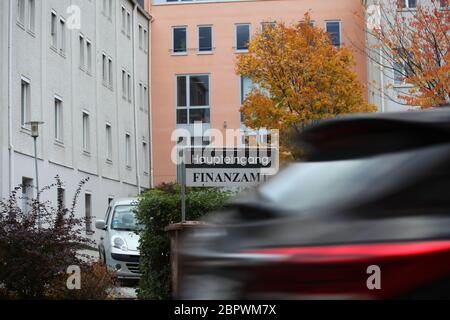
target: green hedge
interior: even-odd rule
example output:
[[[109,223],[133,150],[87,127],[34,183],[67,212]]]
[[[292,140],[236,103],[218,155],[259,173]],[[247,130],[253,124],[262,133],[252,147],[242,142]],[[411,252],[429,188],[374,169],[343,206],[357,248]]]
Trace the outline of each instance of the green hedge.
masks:
[[[168,234],[164,229],[171,223],[177,223],[181,221],[180,186],[175,184],[165,184],[150,190],[141,196],[138,208],[137,215],[139,222],[145,227],[140,236],[141,269],[142,275],[138,292],[139,299],[155,299],[159,300],[171,298],[170,242]],[[217,189],[207,188],[188,188],[186,196],[186,216],[187,220],[197,220],[209,212],[221,208],[232,194]]]

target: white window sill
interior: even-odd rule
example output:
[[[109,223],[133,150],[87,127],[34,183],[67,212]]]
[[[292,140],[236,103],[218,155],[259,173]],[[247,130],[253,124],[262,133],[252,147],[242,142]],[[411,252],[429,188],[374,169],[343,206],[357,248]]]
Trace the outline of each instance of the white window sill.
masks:
[[[189,54],[186,52],[176,52],[178,53],[172,52],[171,55],[174,56],[186,56]]]
[[[57,147],[65,148],[64,142],[59,140],[55,140],[54,143],[54,145],[59,146]]]
[[[212,55],[214,54],[213,51],[199,51],[198,50],[197,55]]]
[[[89,150],[85,149],[84,149],[82,153],[84,156],[91,157],[91,154]]]
[[[240,54],[244,53],[248,53],[250,51],[248,49],[244,50],[237,50],[236,48],[235,53]]]

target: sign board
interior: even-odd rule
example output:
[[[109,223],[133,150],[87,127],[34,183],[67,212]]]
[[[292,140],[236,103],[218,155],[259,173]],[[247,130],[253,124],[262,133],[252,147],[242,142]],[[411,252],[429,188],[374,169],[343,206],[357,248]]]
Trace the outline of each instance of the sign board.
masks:
[[[245,187],[257,185],[265,181],[268,176],[276,174],[278,170],[278,149],[271,147],[253,147],[237,148],[215,147],[185,147],[183,151],[185,182],[186,186],[195,187]]]

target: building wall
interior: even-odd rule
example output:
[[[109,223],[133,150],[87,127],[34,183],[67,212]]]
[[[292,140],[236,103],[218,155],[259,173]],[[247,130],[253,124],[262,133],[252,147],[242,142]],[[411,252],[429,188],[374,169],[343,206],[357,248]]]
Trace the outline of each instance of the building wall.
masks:
[[[20,185],[23,178],[31,178],[35,184],[33,140],[28,127],[21,124],[21,79],[25,78],[30,82],[31,102],[31,120],[44,120],[38,140],[39,178],[40,187],[54,183],[54,176],[59,175],[65,184],[66,205],[70,206],[72,197],[81,179],[90,178],[84,191],[92,196],[92,215],[102,219],[105,214],[109,198],[129,197],[138,195],[137,178],[139,174],[141,191],[150,187],[150,172],[144,173],[143,163],[135,160],[144,158],[142,141],[150,141],[148,105],[140,108],[137,91],[141,82],[149,83],[149,48],[139,48],[138,24],[150,33],[150,15],[136,8],[136,21],[131,20],[132,31],[129,38],[122,30],[122,5],[132,18],[136,2],[131,0],[112,1],[111,15],[103,9],[103,1],[83,0],[35,0],[35,28],[33,32],[28,27],[17,22],[19,0],[13,0],[14,5],[13,22],[13,108],[14,186]],[[9,192],[8,183],[9,173],[7,127],[7,73],[8,68],[7,49],[1,46],[0,53],[1,133],[0,140],[1,152],[0,163],[1,197],[7,197]],[[7,43],[8,18],[8,1],[0,1],[1,43]],[[55,139],[55,96],[62,100],[62,139]],[[112,59],[112,86],[103,83],[102,66],[102,53]],[[126,69],[131,76],[132,92],[130,100],[122,98],[122,69]],[[51,11],[56,14],[58,23],[58,43],[56,47],[52,46],[51,26]],[[89,148],[83,148],[83,112],[89,115]],[[106,136],[106,122],[112,127],[112,157],[108,161],[106,155],[107,141]],[[129,167],[125,163],[125,133],[131,136]],[[72,24],[72,9],[81,9],[81,27]],[[85,215],[84,192],[77,205],[77,215]],[[61,51],[62,45],[60,18],[65,20],[65,50]],[[91,43],[92,67],[88,71],[87,40]],[[43,199],[56,201],[56,190],[44,193]],[[84,39],[84,63],[81,63],[80,36]],[[150,145],[147,150],[149,159]]]
[[[362,6],[359,1],[349,0],[323,0],[319,1],[309,0],[222,1],[176,2],[168,3],[162,0],[154,0],[150,10],[154,18],[152,34],[152,113],[154,121],[152,122],[153,148],[153,176],[155,184],[175,180],[176,168],[170,161],[171,151],[175,144],[170,140],[172,132],[176,127],[175,101],[176,97],[175,74],[203,73],[210,74],[211,114],[211,127],[222,130],[225,122],[229,129],[240,129],[240,78],[235,73],[235,64],[237,55],[234,49],[235,43],[235,23],[251,23],[251,30],[254,34],[259,30],[261,22],[274,20],[294,23],[302,20],[305,12],[309,11],[318,26],[324,27],[326,20],[341,20],[342,43],[353,48],[356,61],[356,70],[361,83],[367,84],[367,64],[363,52],[365,37],[363,29],[364,22],[356,18],[355,11],[362,15]],[[188,50],[188,54],[183,56],[171,55],[173,26],[187,26],[188,42],[187,47],[191,49],[197,48],[197,25],[209,24],[213,26],[213,55],[200,55],[194,50]]]

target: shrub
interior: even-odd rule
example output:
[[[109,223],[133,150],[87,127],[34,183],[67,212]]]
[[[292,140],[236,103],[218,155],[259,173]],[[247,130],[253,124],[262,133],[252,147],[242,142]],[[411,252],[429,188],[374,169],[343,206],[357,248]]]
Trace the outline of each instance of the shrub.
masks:
[[[139,221],[144,227],[140,237],[141,270],[142,275],[138,292],[139,298],[146,299],[171,299],[171,293],[170,239],[165,229],[169,224],[182,221],[181,220],[180,186],[175,184],[164,184],[149,191],[142,195],[140,201],[137,211],[137,216]],[[230,197],[230,193],[211,188],[188,188],[186,195],[186,216],[187,220],[197,220],[209,212],[221,208]]]
[[[68,276],[63,274],[57,278],[55,280],[47,294],[49,299],[60,300],[101,300],[112,299],[113,290],[118,284],[116,275],[108,271],[107,267],[103,264],[97,262],[92,264],[84,264],[81,269],[81,290],[69,290],[66,284]]]
[[[50,202],[41,202],[36,199],[23,199],[17,195],[21,187],[16,188],[12,193],[9,198],[0,202],[0,286],[2,290],[1,296],[16,297],[20,299],[45,299],[55,282],[62,277],[69,277],[66,273],[68,266],[77,265],[83,270],[88,270],[90,262],[78,253],[80,248],[92,245],[94,243],[83,235],[83,229],[85,225],[85,219],[76,218],[75,211],[77,200],[87,179],[80,182],[70,208],[65,208],[62,197],[58,197],[56,209]],[[39,197],[45,192],[55,188],[62,188],[64,183],[56,176],[56,183],[39,191]],[[24,211],[19,204],[26,200],[28,209]]]

